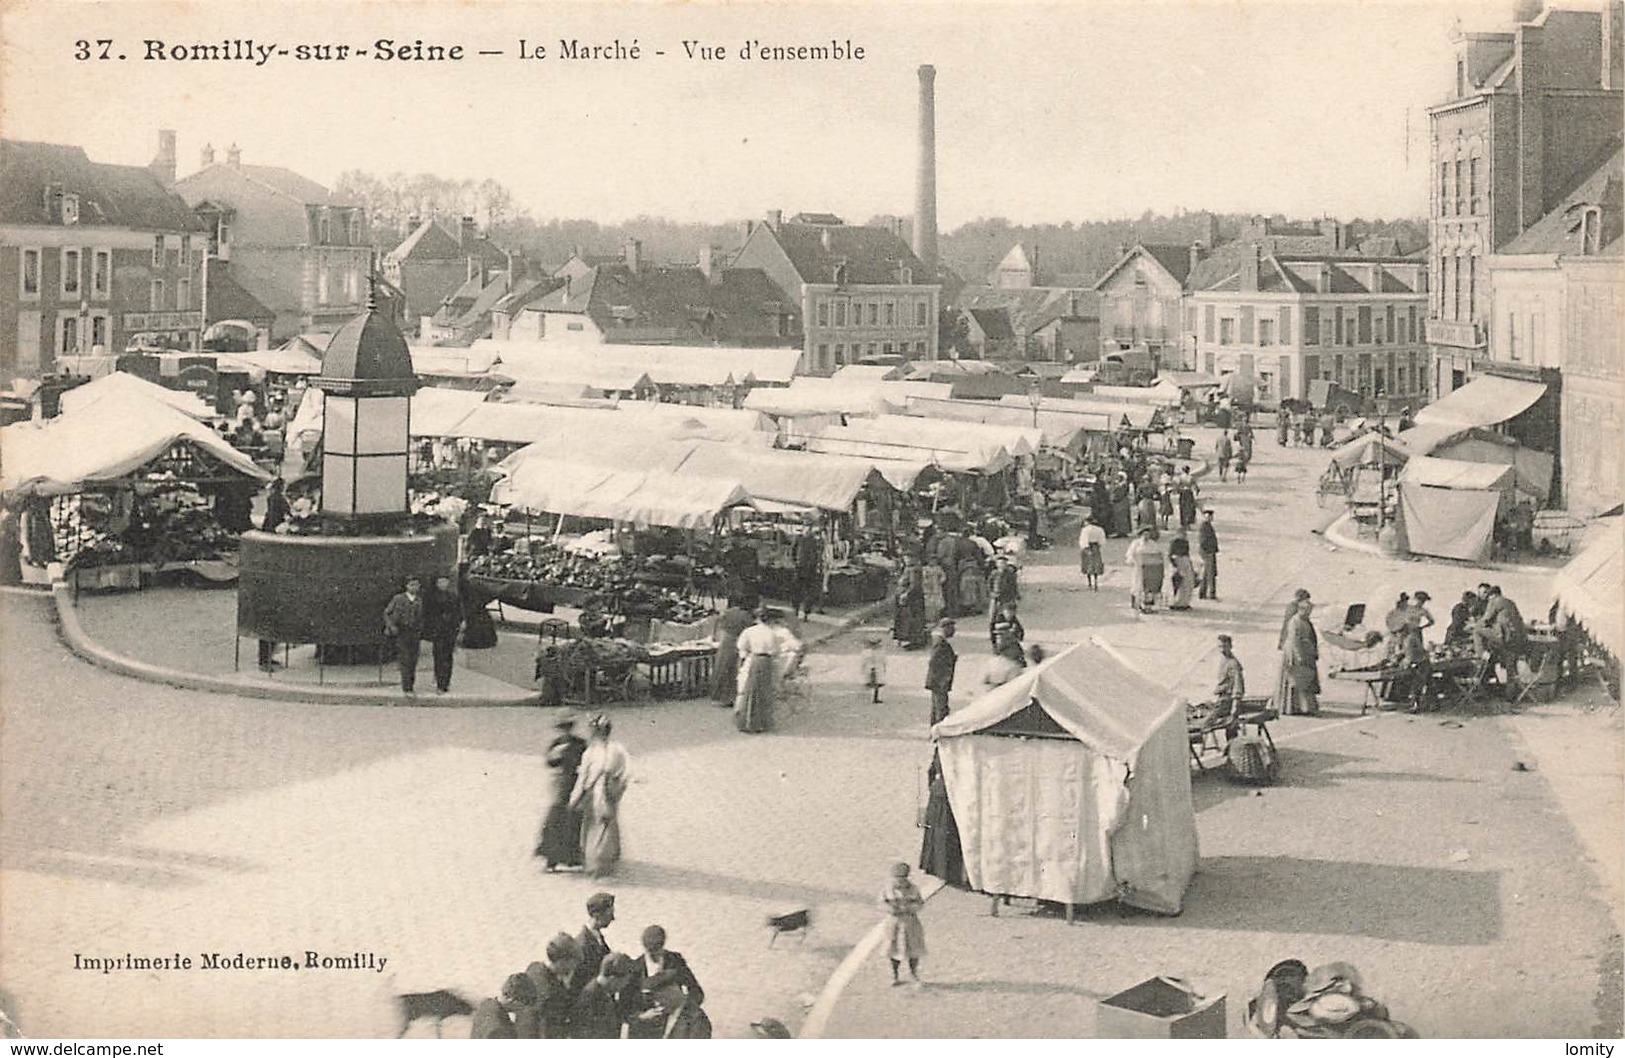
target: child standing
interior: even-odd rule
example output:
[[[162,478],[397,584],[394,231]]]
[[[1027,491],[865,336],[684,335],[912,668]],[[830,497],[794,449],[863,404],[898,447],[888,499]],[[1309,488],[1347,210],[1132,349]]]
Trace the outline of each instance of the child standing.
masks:
[[[1233,469],[1238,483],[1244,482],[1247,471],[1247,460],[1243,454],[1238,453],[1234,460]]]
[[[863,684],[872,691],[872,703],[881,703],[880,692],[886,681],[887,663],[883,637],[872,636],[867,639],[865,647],[860,656],[860,672]]]
[[[888,951],[894,986],[902,984],[899,974],[902,962],[907,961],[913,982],[919,983],[918,966],[920,958],[926,953],[923,927],[918,916],[924,902],[922,893],[909,879],[910,868],[907,863],[899,862],[892,867],[892,881],[881,894],[881,902],[890,915]]]

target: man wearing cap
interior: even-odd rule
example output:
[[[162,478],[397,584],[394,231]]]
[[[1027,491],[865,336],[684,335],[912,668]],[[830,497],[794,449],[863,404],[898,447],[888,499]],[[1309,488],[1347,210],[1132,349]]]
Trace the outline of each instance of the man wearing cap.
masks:
[[[554,1039],[567,1038],[576,993],[570,983],[582,964],[581,947],[575,939],[562,931],[547,942],[544,959],[532,962],[525,972],[537,994],[535,1009],[538,1026],[537,1038]]]
[[[955,632],[955,622],[945,619],[938,622],[932,631],[932,642],[924,686],[931,694],[930,724],[934,726],[949,715],[949,694],[952,688],[957,660],[957,654],[950,642]]]
[[[703,1003],[706,994],[681,953],[665,949],[666,933],[662,926],[652,925],[644,930],[640,939],[645,954],[633,961],[629,983],[623,997],[630,1039],[657,1039],[663,1037],[672,1004],[670,990],[675,988],[684,1004],[698,1009]]]
[[[1245,695],[1244,667],[1232,652],[1233,640],[1230,635],[1222,634],[1217,637],[1220,659],[1214,694],[1216,704],[1233,714],[1239,709],[1240,702]]]
[[[521,1039],[516,1027],[516,1016],[522,1016],[536,1001],[535,989],[526,974],[513,974],[506,979],[498,997],[485,999],[474,1011],[470,1033],[470,1039]]]
[[[408,694],[414,694],[415,678],[423,629],[424,606],[421,594],[421,579],[415,575],[406,579],[404,591],[392,597],[386,606],[383,616],[384,631],[393,643],[397,655],[402,689]]]
[[[1201,561],[1199,589],[1199,598],[1203,599],[1216,600],[1217,558],[1219,546],[1213,524],[1213,510],[1208,508],[1202,511],[1202,519],[1198,529],[1198,550]]]
[[[571,1039],[621,1039],[624,1022],[622,1015],[620,994],[627,986],[633,970],[632,960],[624,954],[614,953],[603,956],[593,979],[584,986],[574,1005],[571,1023]]]
[[[586,905],[589,921],[582,929],[576,939],[582,957],[571,981],[572,991],[577,994],[592,980],[605,956],[612,952],[603,931],[615,920],[615,896],[605,892],[598,892],[589,897]]]

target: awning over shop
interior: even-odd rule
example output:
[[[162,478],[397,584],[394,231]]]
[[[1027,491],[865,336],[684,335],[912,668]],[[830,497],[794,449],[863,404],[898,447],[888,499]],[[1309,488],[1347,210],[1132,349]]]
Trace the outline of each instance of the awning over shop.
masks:
[[[1466,426],[1489,426],[1508,421],[1534,405],[1547,390],[1544,384],[1486,375],[1481,375],[1467,384],[1423,408],[1416,416],[1418,424],[1454,423]]]
[[[179,443],[186,443],[211,456],[231,470],[254,480],[267,481],[273,476],[218,436],[215,432],[166,403],[130,391],[112,394],[46,421],[17,423],[0,430],[0,491],[56,496],[81,491],[86,486],[126,478]]]
[[[1625,597],[1625,520],[1615,517],[1599,521],[1591,527],[1582,550],[1554,575],[1553,586],[1560,607],[1574,618],[1596,642],[1609,652],[1615,660],[1625,659],[1625,612],[1621,608],[1621,599]]]

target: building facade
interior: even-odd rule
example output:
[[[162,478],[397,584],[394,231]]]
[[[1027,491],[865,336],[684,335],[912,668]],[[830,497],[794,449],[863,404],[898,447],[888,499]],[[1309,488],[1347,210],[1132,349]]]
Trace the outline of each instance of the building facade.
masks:
[[[762,224],[753,224],[733,264],[737,268],[760,269],[798,310],[802,327],[803,362],[810,374],[828,376],[841,366],[888,355],[914,360],[937,360],[941,287],[928,281],[924,266],[894,228],[848,226],[832,215],[800,215],[799,221],[784,223],[776,210]]]
[[[272,338],[281,340],[301,333],[333,331],[365,308],[372,257],[368,220],[362,207],[335,202],[327,188],[283,167],[245,165],[236,146],[228,151],[226,163],[216,163],[213,147],[204,147],[201,170],[178,180],[172,188],[189,204],[208,229],[210,254],[230,263],[231,274],[240,285],[275,314]]]
[[[1427,265],[1417,258],[1372,258],[1354,255],[1267,254],[1255,246],[1236,272],[1190,295],[1187,309],[1195,327],[1196,370],[1215,376],[1250,375],[1257,384],[1260,400],[1273,404],[1287,399],[1306,400],[1311,380],[1330,380],[1369,399],[1388,398],[1395,406],[1420,403],[1427,388],[1427,356],[1422,332],[1427,309]]]
[[[480,234],[473,216],[460,217],[457,232],[450,232],[433,219],[409,225],[410,231],[404,240],[384,257],[382,270],[385,278],[401,291],[406,301],[406,314],[412,333],[417,331],[421,316],[431,316],[478,271],[511,270],[509,256]]]
[[[80,147],[0,140],[0,184],[5,190],[0,215],[0,378],[37,378],[54,370],[62,357],[121,353],[133,344],[182,349],[199,349],[202,320],[200,308],[204,231],[183,200],[169,193],[147,168],[92,163]]]
[[[1608,155],[1625,117],[1620,30],[1622,4],[1609,0],[1600,11],[1547,9],[1507,31],[1462,33],[1457,36],[1452,98],[1429,110],[1431,149],[1430,190],[1431,296],[1426,334],[1432,363],[1431,394],[1439,397],[1466,383],[1489,356],[1490,302],[1486,260],[1547,213],[1575,183]]]
[[[1577,513],[1595,514],[1625,500],[1625,351],[1625,240],[1625,155],[1618,151],[1546,216],[1486,260],[1489,289],[1489,371],[1521,373],[1559,387],[1557,445],[1561,505]]]

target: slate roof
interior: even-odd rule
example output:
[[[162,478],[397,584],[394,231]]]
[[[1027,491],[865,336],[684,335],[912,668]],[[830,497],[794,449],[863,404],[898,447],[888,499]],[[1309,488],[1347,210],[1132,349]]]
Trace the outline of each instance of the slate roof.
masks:
[[[1017,289],[985,288],[965,288],[958,302],[965,311],[1002,310],[1006,312],[1014,333],[1020,335],[1031,334],[1059,318],[1074,318],[1071,313],[1073,298],[1077,300],[1078,318],[1098,317],[1100,297],[1095,291],[1053,287],[1034,287]]]
[[[1583,252],[1581,222],[1582,209],[1588,205],[1601,206],[1601,245],[1603,255],[1619,256],[1622,248],[1620,243],[1625,218],[1625,152],[1616,146],[1610,157],[1593,171],[1551,211],[1498,252],[1509,255],[1530,254],[1579,254]]]
[[[1009,310],[1005,308],[985,308],[981,309],[968,309],[966,313],[972,317],[982,331],[986,339],[993,341],[1013,339],[1016,335],[1011,323]]]
[[[825,227],[784,222],[771,231],[804,283],[833,283],[837,265],[845,263],[847,282],[851,284],[895,284],[900,282],[899,268],[909,268],[917,284],[933,281],[921,261],[899,237],[885,228],[838,225]],[[830,245],[826,250],[823,239],[827,232]]]
[[[531,303],[535,310],[589,315],[611,340],[717,341],[729,344],[773,344],[790,341],[800,332],[799,325],[782,326],[782,317],[799,317],[799,310],[760,269],[721,268],[710,280],[696,267],[645,266],[635,272],[623,262],[595,267],[587,274]]]
[[[465,248],[455,235],[433,220],[425,220],[388,255],[397,261],[439,261],[470,258],[483,259],[487,264],[506,266],[507,255],[484,236],[477,237],[473,247]]]
[[[231,166],[227,163],[226,168],[235,168],[251,179],[283,195],[305,204],[348,205],[334,201],[331,192],[324,186],[287,168],[277,166],[243,165]]]
[[[258,322],[274,320],[276,314],[236,281],[228,261],[210,257],[207,261],[208,318],[205,323],[236,319]]]
[[[79,196],[79,226],[109,226],[151,231],[200,231],[203,226],[183,199],[165,189],[147,168],[95,163],[77,146],[0,139],[0,222],[22,225],[60,224],[48,214],[44,192],[48,184],[60,184],[64,193]]]
[[[1369,281],[1343,265],[1357,265],[1366,261],[1415,265],[1414,261],[1405,257],[1367,258],[1344,256],[1270,254],[1260,261],[1259,292],[1315,293],[1317,289],[1319,266],[1324,263],[1330,266],[1330,294],[1416,293],[1411,286],[1386,269],[1382,273],[1379,291],[1370,290]],[[1238,292],[1241,288],[1241,262],[1238,258],[1233,272],[1200,290]]]

